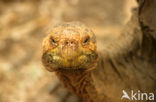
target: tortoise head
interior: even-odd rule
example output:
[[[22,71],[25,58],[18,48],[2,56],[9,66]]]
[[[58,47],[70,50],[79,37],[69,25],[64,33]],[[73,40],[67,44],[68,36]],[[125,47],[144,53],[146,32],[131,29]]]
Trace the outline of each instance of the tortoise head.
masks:
[[[91,68],[96,65],[98,57],[96,49],[96,39],[94,33],[87,27],[83,24],[77,23],[63,23],[65,24],[61,24],[54,26],[52,30],[48,36],[44,38],[43,43],[43,49],[42,62],[46,69],[50,71],[54,71],[63,69],[64,70],[73,70],[78,69],[87,70]]]

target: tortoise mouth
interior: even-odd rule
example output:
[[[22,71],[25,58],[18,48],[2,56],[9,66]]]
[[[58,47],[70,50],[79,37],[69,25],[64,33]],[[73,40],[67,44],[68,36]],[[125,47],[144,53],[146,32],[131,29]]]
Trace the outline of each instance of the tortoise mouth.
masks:
[[[70,57],[72,56],[67,57],[69,56],[64,57],[56,54],[54,53],[47,52],[42,55],[42,62],[45,67],[48,71],[52,71],[65,70],[85,70],[92,67],[94,63],[95,64],[97,61],[98,56],[95,52],[91,51],[93,52],[86,52],[76,56]]]

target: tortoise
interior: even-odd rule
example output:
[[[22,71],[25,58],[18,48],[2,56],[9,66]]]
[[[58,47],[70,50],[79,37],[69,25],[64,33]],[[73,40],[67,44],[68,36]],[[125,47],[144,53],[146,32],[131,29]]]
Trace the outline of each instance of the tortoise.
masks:
[[[151,4],[156,4],[156,2],[151,0],[140,0],[138,9],[134,11],[130,21],[127,23],[119,37],[114,40],[110,42],[105,44],[105,42],[97,39],[95,34],[89,27],[82,23],[76,22],[72,22],[62,23],[54,26],[52,30],[48,36],[44,38],[43,43],[43,49],[42,62],[45,67],[48,71],[55,72],[58,77],[65,86],[72,92],[81,97],[88,102],[121,102],[122,98],[121,98],[127,91],[127,95],[132,91],[136,92],[137,95],[134,97],[129,97],[122,100],[129,100],[134,101],[139,100],[145,101],[154,99],[154,95],[156,91],[156,40],[153,35],[154,31],[150,29],[150,24],[145,26],[146,17],[142,11],[151,7],[153,7],[153,13],[156,8]],[[147,92],[148,96],[144,97],[138,96],[142,93]],[[150,4],[150,6],[145,5]]]

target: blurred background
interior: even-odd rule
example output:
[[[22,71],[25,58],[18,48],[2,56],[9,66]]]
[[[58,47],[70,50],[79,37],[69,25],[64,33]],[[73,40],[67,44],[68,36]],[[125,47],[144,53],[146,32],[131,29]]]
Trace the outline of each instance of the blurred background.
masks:
[[[43,38],[47,35],[49,30],[51,29],[52,25],[57,24],[62,22],[77,21],[83,22],[92,28],[97,37],[107,41],[108,40],[112,40],[120,34],[120,31],[125,24],[131,17],[131,9],[137,6],[135,0],[0,0],[0,102],[61,102],[62,98],[66,99],[67,90],[63,88],[58,89],[58,80],[54,74],[49,72],[44,69],[41,62],[42,48],[42,42]],[[65,102],[77,102],[73,101],[75,96],[70,96]],[[54,92],[56,89],[56,85],[59,92]]]

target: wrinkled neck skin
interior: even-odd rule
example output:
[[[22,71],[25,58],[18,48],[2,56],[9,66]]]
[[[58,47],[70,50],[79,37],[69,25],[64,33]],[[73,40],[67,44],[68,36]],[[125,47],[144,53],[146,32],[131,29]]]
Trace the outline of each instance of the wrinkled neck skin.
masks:
[[[56,71],[56,74],[58,77],[69,90],[70,88],[70,91],[79,95],[79,97],[82,97],[83,99],[87,99],[88,102],[95,102],[91,99],[88,99],[94,96],[97,97],[95,96],[97,92],[96,91],[94,85],[93,87],[93,83],[92,76],[91,75],[94,69],[89,71],[81,70],[66,70]]]

